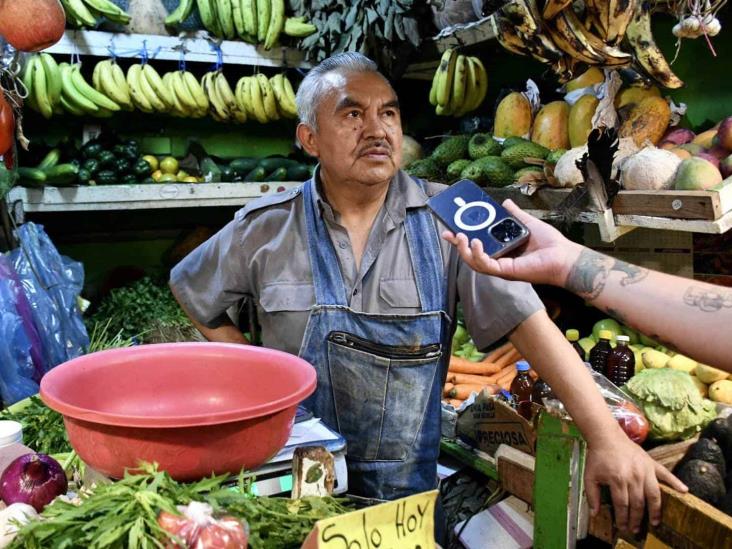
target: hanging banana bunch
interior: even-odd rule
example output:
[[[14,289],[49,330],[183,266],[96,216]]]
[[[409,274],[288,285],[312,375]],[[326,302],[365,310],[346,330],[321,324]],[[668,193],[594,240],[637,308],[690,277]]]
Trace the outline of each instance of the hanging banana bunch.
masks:
[[[95,28],[99,18],[104,17],[112,22],[126,25],[130,20],[130,15],[109,0],[61,0],[66,16],[67,20],[72,26],[80,28]]]
[[[480,59],[459,54],[455,49],[448,49],[443,54],[432,81],[429,99],[438,115],[451,115],[459,117],[475,110],[481,105],[485,98],[487,90],[487,73]]]
[[[295,92],[289,80],[284,74],[278,74],[269,79],[261,73],[254,76],[241,78],[238,82],[234,94],[239,109],[245,112],[248,117],[260,123],[266,123],[278,120],[282,118],[297,118],[297,111],[295,101]]]

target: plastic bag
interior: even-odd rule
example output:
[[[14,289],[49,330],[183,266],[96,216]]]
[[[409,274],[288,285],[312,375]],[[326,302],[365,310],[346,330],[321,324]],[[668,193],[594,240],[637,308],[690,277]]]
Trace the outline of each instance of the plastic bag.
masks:
[[[34,323],[42,343],[43,355],[43,374],[55,366],[83,354],[89,344],[89,338],[78,307],[77,298],[83,286],[84,273],[82,264],[61,256],[41,226],[30,222],[21,226],[16,232],[16,237],[20,242],[19,247],[10,253],[10,258],[31,309]]]
[[[212,507],[208,504],[194,501],[186,506],[178,506],[177,508],[181,515],[176,515],[163,511],[158,516],[158,523],[162,529],[174,535],[189,549],[248,549],[248,527],[245,521],[231,516],[214,517]],[[167,544],[168,549],[181,547],[180,543],[172,541]]]
[[[648,436],[649,430],[649,423],[639,407],[633,400],[603,375],[596,372],[587,364],[588,369],[592,376],[598,389],[605,400],[613,416],[630,439],[638,444],[642,444]],[[559,399],[551,398],[546,398],[543,403],[549,412],[566,418],[570,417]]]

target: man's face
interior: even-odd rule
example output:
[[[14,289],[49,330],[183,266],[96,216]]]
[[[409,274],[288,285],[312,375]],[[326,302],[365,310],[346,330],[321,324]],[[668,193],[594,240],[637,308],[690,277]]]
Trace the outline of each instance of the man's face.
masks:
[[[398,100],[391,86],[381,75],[371,72],[359,72],[341,73],[334,72],[327,75],[330,85],[326,97],[321,100],[317,114],[318,127],[316,131],[302,126],[297,133],[306,150],[319,159],[323,171],[336,181],[354,181],[366,185],[373,185],[389,181],[399,169],[402,153],[402,132]]]

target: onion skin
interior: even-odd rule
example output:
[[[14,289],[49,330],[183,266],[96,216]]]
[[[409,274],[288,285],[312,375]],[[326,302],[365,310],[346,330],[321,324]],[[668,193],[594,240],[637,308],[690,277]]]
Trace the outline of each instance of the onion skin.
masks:
[[[64,470],[59,463],[52,458],[44,454],[27,454],[17,458],[11,462],[0,477],[0,498],[8,505],[15,503],[25,503],[34,507],[38,513],[56,497],[67,492],[68,484]]]

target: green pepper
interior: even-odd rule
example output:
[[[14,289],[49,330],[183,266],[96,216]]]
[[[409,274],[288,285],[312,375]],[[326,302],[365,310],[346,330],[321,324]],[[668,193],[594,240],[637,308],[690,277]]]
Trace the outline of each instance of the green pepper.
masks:
[[[114,163],[116,159],[115,155],[109,151],[101,151],[96,157],[99,161],[100,168],[110,168]]]
[[[123,176],[120,182],[122,184],[137,184],[138,180],[136,176],[133,174],[128,174],[124,176]]]
[[[81,167],[86,170],[90,172],[91,174],[95,174],[99,170],[100,166],[99,160],[95,158],[89,158],[83,162]]]
[[[130,171],[131,167],[130,161],[125,158],[117,158],[112,164],[111,168],[115,171],[120,175],[126,174]]]
[[[83,158],[96,158],[104,150],[102,145],[95,141],[90,141],[82,147],[81,151]]]
[[[78,182],[85,185],[89,183],[92,177],[92,172],[89,170],[85,168],[81,168],[78,173]]]
[[[115,172],[110,170],[104,170],[97,173],[94,179],[98,185],[112,185],[118,183],[119,178]]]
[[[111,150],[112,153],[119,157],[123,156],[125,153],[127,149],[125,145],[119,144],[114,146]]]
[[[134,165],[132,169],[132,173],[138,178],[143,179],[151,174],[152,170],[150,165],[147,161],[143,159],[139,159]]]

